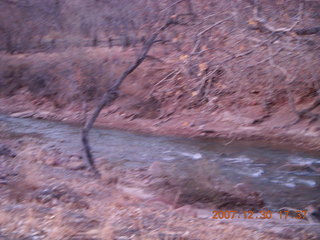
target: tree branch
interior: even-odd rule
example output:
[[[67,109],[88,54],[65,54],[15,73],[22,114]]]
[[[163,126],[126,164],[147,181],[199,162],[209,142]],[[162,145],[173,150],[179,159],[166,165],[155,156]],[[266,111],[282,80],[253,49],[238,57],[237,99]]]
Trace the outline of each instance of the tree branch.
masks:
[[[263,18],[259,16],[259,10],[258,1],[254,1],[253,12],[253,20],[255,21],[254,26],[255,29],[258,29],[263,32],[282,33],[286,33],[291,31],[300,23],[301,19],[302,13],[304,6],[303,2],[300,2],[299,7],[298,13],[296,17],[296,21],[289,27],[285,28],[277,28],[271,25]]]

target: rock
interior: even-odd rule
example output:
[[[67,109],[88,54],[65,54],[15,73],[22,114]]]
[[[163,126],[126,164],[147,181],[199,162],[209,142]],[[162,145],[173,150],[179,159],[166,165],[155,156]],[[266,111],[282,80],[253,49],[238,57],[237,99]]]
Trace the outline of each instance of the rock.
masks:
[[[0,178],[0,184],[5,185],[9,184],[8,183],[8,181]]]
[[[11,157],[15,157],[16,155],[9,147],[3,144],[0,144],[0,157],[1,155]]]
[[[77,155],[74,155],[70,157],[68,162],[66,164],[66,168],[70,170],[81,170],[86,168],[86,165],[82,159],[82,157]]]
[[[167,169],[167,165],[165,163],[161,163],[161,162],[156,161],[154,162],[150,165],[150,166],[148,170],[148,173],[153,177],[161,177],[166,175],[165,172],[166,167]]]
[[[58,166],[59,164],[55,157],[50,156],[44,160],[45,164],[51,166]]]
[[[77,230],[77,231],[82,232],[86,232],[92,229],[95,229],[99,227],[99,221],[92,219],[88,217],[83,214],[78,213],[74,212],[68,212],[63,216],[62,220],[63,224],[67,225],[67,226]]]
[[[229,155],[225,153],[220,153],[219,152],[218,157],[227,157]]]
[[[262,208],[265,204],[263,198],[262,200],[261,194],[257,192],[253,192],[245,196],[241,194],[242,195],[238,195],[233,193],[226,192],[221,194],[220,195],[218,199],[221,201],[217,204],[217,208],[222,209],[244,209],[253,211],[257,211]]]
[[[30,201],[32,198],[32,194],[37,188],[37,186],[29,183],[23,179],[19,178],[21,179],[16,179],[12,181],[12,180],[7,183],[8,190],[8,197],[9,199],[18,203],[25,201]]]
[[[82,156],[76,155],[71,155],[69,159],[71,161],[81,161],[82,160]]]
[[[47,111],[42,111],[40,112],[34,113],[33,116],[34,118],[39,119],[49,119],[54,117],[54,115]]]
[[[248,194],[253,191],[252,190],[247,184],[244,183],[239,183],[235,185],[234,188],[234,192],[238,194]]]
[[[115,175],[114,176],[110,176],[105,179],[105,182],[107,185],[116,184],[119,182],[119,176]]]
[[[22,118],[27,118],[31,117],[36,113],[33,111],[24,111],[22,112],[17,112],[10,115],[11,117]]]
[[[186,235],[183,233],[167,233],[162,232],[158,233],[158,238],[156,239],[163,240],[189,240],[188,234]]]
[[[313,171],[313,168],[308,164],[286,164],[281,166],[277,169],[284,171]]]
[[[212,209],[195,209],[197,217],[198,218],[204,219],[208,219],[212,218],[213,214],[212,213]]]
[[[39,218],[44,219],[46,216],[51,215],[52,217],[54,209],[51,208],[43,206],[33,206],[33,213],[36,218]]]
[[[119,236],[121,237],[117,237],[114,239],[119,240],[130,240],[130,238],[125,236]]]
[[[106,171],[110,171],[114,168],[115,168],[117,163],[113,163],[109,161],[108,160],[106,157],[99,157],[95,159],[96,166],[100,169],[102,169]]]
[[[315,173],[320,173],[320,167],[315,168],[317,167],[313,167],[313,169],[312,167],[313,171],[317,172]]]
[[[44,158],[45,160],[49,154],[44,148],[36,146],[31,146],[33,145],[29,146],[28,146],[25,148],[20,152],[19,152],[17,156],[19,159],[28,160],[32,162],[36,162],[41,163],[39,162],[44,162]]]
[[[185,205],[181,207],[174,210],[174,212],[184,217],[197,217],[197,213],[195,209],[193,209],[191,205]]]
[[[134,227],[132,226],[133,227],[118,229],[117,228],[114,232],[115,235],[120,237],[115,238],[117,239],[134,239],[133,236],[138,236],[140,235],[140,231],[139,228]]]
[[[101,240],[101,238],[96,238],[92,237],[82,234],[76,234],[78,235],[74,235],[70,237],[68,237],[68,240]]]
[[[63,185],[55,185],[42,187],[33,193],[33,199],[40,203],[45,204],[49,203],[51,205],[56,205],[59,203],[64,203],[69,204],[74,208],[89,208],[89,205],[84,201],[80,195],[73,191],[65,185],[61,184]]]
[[[311,216],[313,219],[314,220],[318,222],[320,222],[320,207],[319,207],[312,209]]]
[[[58,199],[62,196],[68,193],[66,192],[68,191],[66,187],[62,185],[58,185],[56,186],[43,187],[39,189],[33,194],[33,198],[40,203],[44,203],[43,204],[53,201],[54,199]]]
[[[86,168],[86,165],[81,161],[82,162],[76,161],[78,162],[68,162],[66,165],[67,169],[72,170],[82,170]]]

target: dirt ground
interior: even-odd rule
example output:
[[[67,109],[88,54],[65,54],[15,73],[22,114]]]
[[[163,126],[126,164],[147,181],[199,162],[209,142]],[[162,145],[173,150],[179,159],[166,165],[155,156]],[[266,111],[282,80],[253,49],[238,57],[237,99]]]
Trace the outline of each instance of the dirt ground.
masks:
[[[152,191],[147,191],[142,187],[145,182],[150,180],[150,169],[141,169],[125,170],[100,158],[96,161],[103,176],[98,180],[85,170],[81,159],[77,156],[67,156],[59,152],[58,148],[49,149],[46,142],[38,139],[34,136],[17,136],[1,131],[0,180],[0,239],[82,239],[116,239],[120,240],[133,239],[189,240],[236,239],[320,239],[319,223],[311,223],[307,221],[293,219],[281,220],[275,213],[273,218],[268,220],[235,220],[212,219],[211,209],[199,209],[189,205],[181,205],[169,204],[159,198],[154,198]]]

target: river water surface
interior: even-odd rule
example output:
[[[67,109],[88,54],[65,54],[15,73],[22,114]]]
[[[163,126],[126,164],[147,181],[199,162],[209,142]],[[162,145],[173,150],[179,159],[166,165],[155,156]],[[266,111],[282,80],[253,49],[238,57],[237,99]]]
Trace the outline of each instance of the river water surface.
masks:
[[[189,139],[173,137],[164,137],[144,135],[123,131],[96,128],[91,131],[91,142],[95,157],[105,157],[111,161],[119,161],[125,168],[149,166],[154,161],[161,161],[169,163],[175,163],[181,161],[187,161],[192,164],[198,161],[206,161],[214,163],[219,169],[219,174],[235,184],[243,182],[248,184],[258,191],[262,192],[267,205],[271,209],[276,209],[282,207],[289,207],[302,208],[312,204],[320,205],[320,171],[307,170],[289,171],[279,167],[285,164],[305,164],[314,169],[320,167],[320,152],[300,152],[293,149],[276,149],[263,144],[244,141],[233,142],[229,144],[222,140]],[[79,126],[56,122],[42,120],[13,118],[5,115],[0,115],[0,130],[14,134],[25,135],[34,134],[46,141],[53,148],[57,148],[64,153],[69,154],[78,153],[81,149]]]

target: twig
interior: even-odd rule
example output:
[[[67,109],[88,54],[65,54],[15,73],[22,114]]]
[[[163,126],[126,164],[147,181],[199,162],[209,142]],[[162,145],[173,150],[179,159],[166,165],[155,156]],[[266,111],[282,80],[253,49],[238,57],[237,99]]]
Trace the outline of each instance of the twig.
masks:
[[[257,28],[261,31],[266,31],[274,33],[286,33],[292,31],[299,23],[301,21],[302,13],[304,6],[303,2],[300,2],[299,4],[299,8],[298,13],[296,17],[297,19],[290,27],[284,28],[277,28],[271,25],[263,18],[258,16],[259,15],[258,6],[258,1],[254,1],[253,18],[256,22],[256,28]]]
[[[182,2],[186,0],[179,0],[170,5],[161,10],[160,13],[165,11],[169,9]]]
[[[199,47],[202,35],[207,32],[211,30],[213,28],[219,25],[232,18],[234,16],[228,16],[228,17],[221,20],[209,26],[208,27],[197,34],[196,39],[195,45],[191,53],[191,55],[195,54],[195,53]]]

